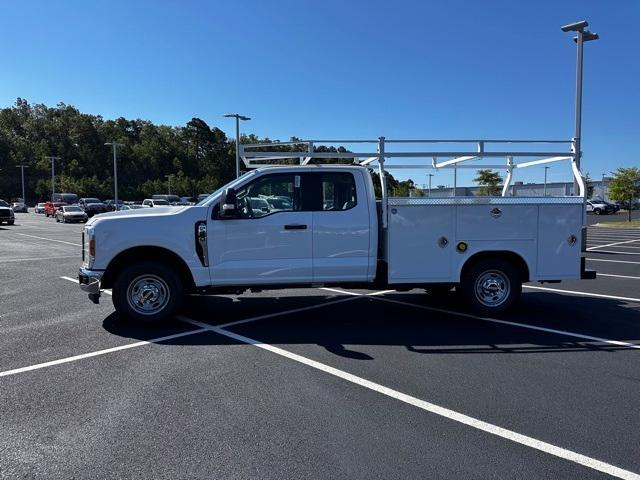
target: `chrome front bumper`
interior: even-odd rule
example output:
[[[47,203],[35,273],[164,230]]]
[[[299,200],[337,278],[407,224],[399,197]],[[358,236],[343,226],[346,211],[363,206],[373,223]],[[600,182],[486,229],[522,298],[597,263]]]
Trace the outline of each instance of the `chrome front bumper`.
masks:
[[[81,290],[87,292],[90,299],[95,303],[99,303],[100,291],[100,282],[104,272],[91,270],[80,267],[78,275],[78,280]]]

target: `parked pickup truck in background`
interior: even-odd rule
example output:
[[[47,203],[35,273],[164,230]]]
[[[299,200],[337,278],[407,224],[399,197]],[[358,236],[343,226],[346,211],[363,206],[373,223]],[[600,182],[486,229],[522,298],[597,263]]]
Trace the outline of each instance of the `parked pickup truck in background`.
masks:
[[[66,205],[65,203],[61,202],[55,202],[47,201],[45,204],[44,208],[44,212],[46,217],[55,217],[57,211],[61,206]]]
[[[535,198],[509,197],[390,198],[377,203],[370,171],[362,166],[307,165],[264,167],[248,172],[192,207],[162,207],[109,213],[92,218],[83,230],[83,264],[79,272],[79,285],[97,304],[101,289],[112,289],[113,304],[120,316],[152,324],[174,314],[188,293],[240,293],[247,290],[319,286],[330,286],[405,290],[435,286],[458,286],[467,302],[478,311],[496,313],[511,307],[520,295],[522,282],[593,278],[595,272],[585,271],[583,254],[586,240],[583,227],[584,197]]]
[[[94,215],[107,212],[107,206],[97,198],[79,198],[78,204],[84,211],[88,216],[88,217],[92,217]]]

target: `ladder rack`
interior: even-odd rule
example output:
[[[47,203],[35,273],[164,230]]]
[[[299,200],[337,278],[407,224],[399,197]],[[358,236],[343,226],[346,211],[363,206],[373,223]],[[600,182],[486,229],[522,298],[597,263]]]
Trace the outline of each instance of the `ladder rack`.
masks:
[[[577,165],[576,140],[497,140],[493,139],[467,140],[413,140],[393,140],[380,137],[375,140],[301,140],[255,144],[239,144],[239,155],[247,169],[257,168],[270,165],[292,166],[291,160],[297,160],[297,165],[308,165],[314,159],[320,162],[330,159],[344,159],[355,165],[377,170],[380,175],[383,197],[386,197],[386,182],[384,172],[393,169],[454,169],[454,189],[456,186],[456,173],[458,168],[479,168],[504,169],[507,173],[501,196],[506,196],[513,177],[514,170],[561,161],[570,161],[573,175],[579,190],[579,197],[585,197],[586,191],[584,180]],[[343,148],[334,151],[319,151],[318,146],[330,144],[332,146],[338,145],[365,144],[376,148],[359,148],[354,153]],[[434,144],[464,145],[461,147],[439,150],[432,148]],[[413,160],[428,159],[431,163],[394,163],[398,159]],[[502,163],[477,164],[469,162],[486,159],[502,159]],[[402,150],[390,150],[397,145],[403,146]],[[405,145],[414,145],[416,149],[406,149]],[[473,145],[473,149],[465,148]]]

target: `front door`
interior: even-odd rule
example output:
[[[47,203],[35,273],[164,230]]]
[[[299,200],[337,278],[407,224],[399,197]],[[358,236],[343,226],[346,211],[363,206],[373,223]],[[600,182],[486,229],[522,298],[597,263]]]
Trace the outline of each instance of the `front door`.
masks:
[[[261,285],[291,283],[312,283],[312,212],[303,208],[303,175],[285,172],[262,175],[237,190],[238,205],[241,211],[238,218],[224,219],[215,218],[210,220],[209,237],[209,253],[212,285]]]

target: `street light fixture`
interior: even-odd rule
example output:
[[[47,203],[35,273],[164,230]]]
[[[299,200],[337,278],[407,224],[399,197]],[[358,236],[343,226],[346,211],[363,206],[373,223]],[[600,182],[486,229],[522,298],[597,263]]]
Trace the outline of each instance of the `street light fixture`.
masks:
[[[114,140],[112,142],[108,142],[103,145],[108,146],[112,146],[113,154],[114,183],[114,211],[118,211],[119,207],[118,206],[118,190],[117,167],[117,146],[124,146],[124,144],[118,143]]]
[[[62,158],[55,156],[45,156],[44,159],[52,161],[51,162],[51,173],[52,171],[51,188],[52,188],[51,199],[52,203],[54,201],[55,187],[55,170],[54,163],[55,165],[55,160],[59,160]]]
[[[236,118],[236,129],[235,136],[236,146],[235,150],[236,172],[236,178],[240,176],[240,170],[239,147],[240,135],[239,128],[239,124],[240,120],[245,121],[251,120],[251,118],[237,113],[228,113],[223,116],[227,118]]]
[[[25,204],[26,206],[25,186],[24,183],[24,168],[29,168],[29,166],[25,165],[16,165],[16,168],[21,168],[21,172],[22,190],[22,200]]]
[[[588,21],[584,20],[562,26],[561,29],[564,32],[577,32],[577,36],[573,38],[577,45],[576,78],[575,122],[574,150],[575,156],[575,165],[580,171],[581,155],[581,127],[582,105],[582,88],[583,66],[583,43],[588,41],[600,39],[598,34],[585,30],[588,25]],[[574,180],[574,194],[577,194],[578,188],[577,180]]]
[[[169,175],[165,175],[165,179],[166,177],[168,181],[168,194],[171,195],[171,178],[175,175],[171,174],[167,174]]]
[[[547,170],[552,167],[546,166],[544,168],[544,185],[543,196],[547,197]]]

